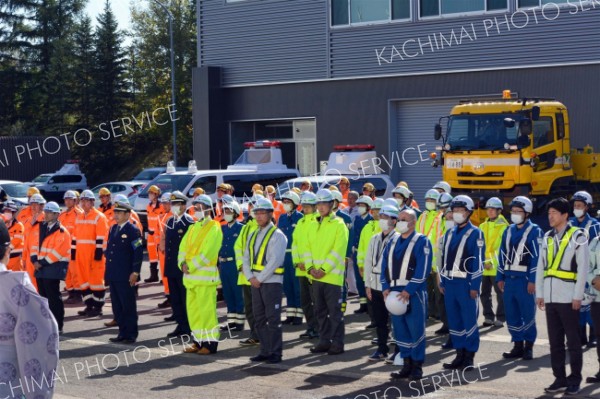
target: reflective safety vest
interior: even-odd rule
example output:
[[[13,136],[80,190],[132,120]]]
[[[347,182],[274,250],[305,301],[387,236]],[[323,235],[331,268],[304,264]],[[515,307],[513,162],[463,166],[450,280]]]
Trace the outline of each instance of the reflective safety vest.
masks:
[[[306,272],[297,267],[298,264],[305,264],[310,257],[308,242],[309,243],[310,236],[309,236],[311,224],[316,223],[316,218],[319,214],[314,213],[308,214],[299,220],[292,235],[292,261],[296,268],[296,276],[301,277],[306,277]]]
[[[393,268],[394,262],[393,263],[395,248],[397,244],[398,240],[401,236],[400,234],[396,235],[390,243],[388,258],[387,277],[391,287],[406,286],[412,278],[412,273],[409,273],[409,266],[416,263],[412,253],[415,245],[418,239],[424,235],[416,232],[408,245],[403,255],[399,272],[398,278],[394,278],[393,274],[394,266]]]
[[[444,243],[444,260],[442,268],[442,274],[447,277],[452,278],[461,278],[466,279],[468,275],[464,262],[461,262],[464,252],[464,248],[468,239],[471,234],[475,229],[470,228],[462,237],[457,250],[455,256],[453,264],[450,269],[444,265],[447,263],[449,247],[452,240],[453,230],[449,232]]]
[[[511,229],[508,230],[506,238],[506,251],[507,261],[504,268],[505,271],[524,272],[528,272],[528,265],[520,265],[526,243],[529,235],[534,226],[532,223],[525,231],[515,251],[512,259],[512,263],[508,261],[508,257],[510,254]]]
[[[181,269],[181,264],[185,261],[188,267],[189,274],[183,274],[183,280],[186,287],[197,285],[217,285],[220,283],[219,272],[217,266],[218,255],[222,242],[222,232],[220,224],[216,221],[208,218],[190,226],[182,239],[179,247],[178,262]]]
[[[270,240],[273,234],[277,230],[277,226],[272,226],[263,238],[262,242],[260,243],[258,255],[256,257],[254,251],[256,239],[260,230],[255,230],[252,234],[249,245],[249,254],[251,266],[251,271],[262,272],[265,268],[265,257],[267,248]],[[282,266],[275,269],[274,274],[279,275],[283,275],[284,269]]]
[[[249,237],[251,233],[258,229],[258,225],[255,219],[249,219],[245,225],[242,228],[236,241],[234,245],[235,258],[237,267],[239,272],[237,285],[250,285],[243,272],[242,273],[242,268],[244,252],[246,249],[248,237]]]
[[[565,250],[570,243],[572,237],[579,228],[573,227],[572,226],[568,228],[559,244],[558,250],[555,254],[554,236],[547,236],[547,257],[546,268],[544,273],[544,277],[555,277],[563,280],[572,281],[577,281],[577,272],[572,270],[567,271],[559,268],[562,262]]]

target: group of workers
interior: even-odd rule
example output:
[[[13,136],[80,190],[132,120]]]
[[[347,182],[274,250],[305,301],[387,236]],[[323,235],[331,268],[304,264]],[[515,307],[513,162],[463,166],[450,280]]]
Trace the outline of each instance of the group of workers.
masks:
[[[45,296],[61,333],[63,329],[64,303],[86,305],[78,314],[86,318],[102,315],[106,289],[110,290],[113,319],[104,325],[119,328],[112,342],[135,343],[138,333],[136,298],[142,263],[144,233],[151,270],[147,283],[162,281],[166,298],[158,307],[172,309],[172,315],[164,319],[177,325],[169,337],[190,335],[194,343],[183,352],[207,355],[216,353],[222,331],[242,331],[248,323],[250,334],[239,344],[259,346],[258,353],[249,360],[279,364],[283,356],[282,324],[301,325],[306,318],[306,331],[299,337],[316,340],[309,352],[338,355],[344,352],[348,281],[355,285],[360,307],[353,313],[368,314],[377,349],[367,359],[403,366],[391,374],[392,379],[422,380],[426,348],[425,328],[429,317],[443,322],[436,334],[449,334],[443,347],[456,349],[455,359],[442,365],[446,369],[472,370],[480,342],[478,320],[480,302],[483,308],[484,326],[500,328],[506,323],[514,345],[503,358],[531,360],[537,335],[535,309],[545,310],[555,381],[545,391],[578,394],[582,380],[582,345],[596,346],[600,331],[600,292],[600,222],[590,215],[593,199],[586,191],[575,192],[570,201],[560,197],[549,201],[546,208],[551,229],[545,233],[531,219],[534,204],[528,197],[516,196],[508,205],[510,221],[503,216],[505,204],[496,196],[485,203],[487,218],[477,227],[471,222],[477,207],[468,195],[452,196],[450,185],[442,180],[425,193],[425,209],[421,211],[406,183],[400,182],[389,199],[378,198],[374,185],[366,183],[360,193],[350,190],[350,181],[343,176],[337,185],[313,189],[309,180],[275,198],[275,187],[255,184],[245,213],[228,183],[217,186],[217,204],[199,187],[191,199],[178,191],[163,194],[158,186],[149,187],[148,224],[146,231],[125,196],[113,196],[105,187],[99,191],[100,207],[94,207],[96,199],[92,191],[64,193],[64,211],[54,202],[47,202],[34,187],[28,192],[29,204],[20,210],[10,201],[4,204],[3,214],[10,238],[7,271],[26,271],[40,295]],[[227,308],[227,322],[220,326],[217,315],[217,290],[220,285]],[[572,373],[565,374],[565,337]],[[69,296],[63,301],[60,288],[63,279]],[[600,372],[586,381],[600,383]],[[390,326],[395,350],[389,350]],[[492,291],[496,291],[496,310],[493,306]],[[286,318],[282,319],[284,295]]]

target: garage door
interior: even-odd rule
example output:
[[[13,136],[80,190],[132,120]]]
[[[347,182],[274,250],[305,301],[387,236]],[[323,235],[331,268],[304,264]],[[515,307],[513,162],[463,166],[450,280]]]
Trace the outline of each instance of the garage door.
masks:
[[[432,168],[429,154],[434,151],[436,145],[441,145],[441,141],[437,142],[433,138],[435,125],[441,116],[448,115],[452,107],[457,104],[458,99],[445,99],[441,100],[405,101],[396,102],[392,109],[396,112],[391,121],[392,125],[390,145],[391,153],[390,157],[394,156],[394,164],[390,172],[393,182],[406,181],[420,206],[424,209],[424,196],[427,190],[431,188],[435,182],[441,180],[442,176],[441,168]]]

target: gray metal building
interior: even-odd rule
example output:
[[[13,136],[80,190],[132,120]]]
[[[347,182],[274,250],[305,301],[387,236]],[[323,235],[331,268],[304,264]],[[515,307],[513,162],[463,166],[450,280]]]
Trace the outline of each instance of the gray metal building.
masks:
[[[305,174],[314,173],[336,144],[374,144],[382,159],[381,165],[395,181],[407,180],[419,199],[441,175],[441,170],[431,168],[427,155],[434,150],[433,126],[459,99],[493,95],[500,97],[503,89],[509,89],[521,96],[555,97],[569,108],[572,146],[580,148],[588,144],[600,151],[600,118],[597,108],[600,84],[600,0],[229,0],[198,0],[198,67],[193,70],[194,100],[194,155],[200,166],[221,168],[233,161],[241,152],[245,141],[264,139],[281,139],[288,165],[295,165]]]

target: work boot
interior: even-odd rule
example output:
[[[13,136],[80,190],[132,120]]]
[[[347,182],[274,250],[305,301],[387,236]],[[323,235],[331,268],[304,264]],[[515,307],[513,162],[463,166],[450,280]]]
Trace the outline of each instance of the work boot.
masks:
[[[404,364],[401,370],[396,372],[392,372],[390,375],[392,379],[400,379],[407,378],[411,375],[413,364],[412,359],[409,357],[405,358],[404,359]]]
[[[150,262],[150,270],[151,274],[150,277],[144,280],[145,283],[152,283],[157,282],[159,281],[157,264],[156,262],[152,262],[151,264]]]
[[[361,314],[368,313],[368,309],[367,304],[361,303],[359,309],[358,309],[354,311],[354,314]]]
[[[458,369],[462,367],[465,357],[465,350],[463,349],[457,349],[456,351],[456,355],[452,362],[448,363],[444,363],[443,366],[444,369]]]
[[[524,352],[522,358],[524,360],[532,360],[533,356],[533,351],[532,351],[534,343],[532,342],[526,341],[525,344]]]
[[[413,381],[418,381],[422,379],[423,377],[423,372],[422,368],[423,362],[412,361],[412,370],[410,376],[410,380]]]
[[[445,343],[441,345],[442,349],[452,349],[453,346],[451,337],[449,334],[448,337]]]
[[[507,359],[516,358],[520,358],[524,356],[524,342],[522,341],[516,341],[515,340],[514,345],[510,352],[505,352],[502,354],[503,358]]]
[[[165,301],[162,302],[157,305],[157,307],[161,309],[171,307],[170,297],[171,296],[167,295]]]
[[[475,352],[465,351],[465,353],[463,363],[461,367],[463,370],[469,371],[474,369],[474,360]]]

